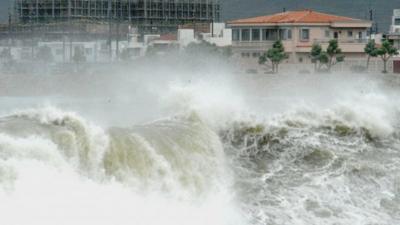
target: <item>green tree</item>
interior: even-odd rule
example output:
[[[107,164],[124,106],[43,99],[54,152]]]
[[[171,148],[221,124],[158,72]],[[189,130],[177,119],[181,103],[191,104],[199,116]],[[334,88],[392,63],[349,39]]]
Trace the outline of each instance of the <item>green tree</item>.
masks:
[[[261,66],[262,65],[265,64],[268,60],[266,56],[266,54],[263,54],[259,57],[258,62]]]
[[[368,70],[369,66],[371,57],[377,57],[378,55],[378,48],[376,46],[375,40],[370,40],[366,45],[364,49],[364,51],[367,55],[367,63],[366,67]]]
[[[330,57],[327,52],[323,51],[322,51],[319,57],[319,62],[322,64],[327,65],[329,63],[330,59]]]
[[[86,57],[84,52],[84,48],[77,46],[74,48],[74,52],[73,59],[72,57],[73,62],[77,63],[77,64],[86,62]]]
[[[268,60],[271,62],[272,66],[272,71],[273,73],[277,73],[279,70],[279,64],[284,60],[288,58],[288,54],[286,53],[283,45],[281,41],[279,40],[273,44],[273,45],[271,49],[270,49],[264,54],[259,57],[259,64],[265,64]]]
[[[333,39],[329,41],[329,44],[326,51],[328,57],[328,61],[326,64],[329,70],[335,65],[340,62],[343,62],[344,60],[344,54],[343,56],[342,51],[339,47],[338,41],[335,39]]]
[[[314,64],[314,66],[315,72],[317,69],[318,63],[320,62],[320,58],[323,51],[321,45],[319,44],[314,44],[312,45],[311,54],[311,59]]]
[[[394,47],[392,43],[391,44],[388,40],[384,40],[382,43],[382,45],[378,48],[377,53],[377,55],[379,55],[383,61],[384,65],[384,68],[383,73],[387,73],[387,63],[389,59],[395,55],[398,55],[398,50]]]
[[[52,62],[54,59],[52,52],[50,47],[46,46],[40,46],[38,50],[36,55],[36,59],[43,62]]]
[[[311,59],[314,64],[315,64],[315,70],[320,70],[322,65],[326,66],[328,71],[330,71],[333,66],[340,62],[344,62],[344,57],[336,39],[334,39],[329,41],[329,44],[325,52],[324,50],[323,50],[320,44],[313,44],[310,54]]]

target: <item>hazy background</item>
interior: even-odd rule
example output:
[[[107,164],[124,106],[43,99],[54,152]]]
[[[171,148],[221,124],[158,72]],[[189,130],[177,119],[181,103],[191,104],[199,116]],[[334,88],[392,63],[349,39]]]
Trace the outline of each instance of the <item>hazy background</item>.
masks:
[[[378,22],[378,28],[380,32],[384,32],[388,31],[391,19],[392,12],[394,8],[400,8],[400,0],[220,0],[223,8],[222,14],[223,13],[222,19],[226,20],[235,18],[248,17],[259,15],[264,15],[282,11],[284,7],[288,10],[308,8],[341,15],[364,19],[369,18],[369,9],[372,8],[376,17],[376,21]],[[7,21],[7,13],[10,3],[14,0],[0,0],[0,19],[3,23]]]

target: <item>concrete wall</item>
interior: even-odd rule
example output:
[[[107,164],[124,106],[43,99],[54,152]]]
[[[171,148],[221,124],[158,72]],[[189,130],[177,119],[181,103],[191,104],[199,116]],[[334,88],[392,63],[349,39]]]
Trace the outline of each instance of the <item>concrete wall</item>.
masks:
[[[232,34],[232,30],[230,29],[221,29],[219,33],[215,34],[213,35],[215,36],[211,36],[211,33],[209,33],[203,34],[203,40],[210,43],[220,47],[231,46],[232,44],[232,40],[231,38]]]
[[[194,31],[193,29],[178,29],[178,33],[177,37],[181,47],[186,47],[189,43],[194,42],[196,41]]]

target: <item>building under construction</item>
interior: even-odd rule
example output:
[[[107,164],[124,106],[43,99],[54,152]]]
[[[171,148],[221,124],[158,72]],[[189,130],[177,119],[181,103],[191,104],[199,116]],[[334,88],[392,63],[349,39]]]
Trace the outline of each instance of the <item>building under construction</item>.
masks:
[[[29,26],[29,25],[67,23],[91,23],[110,24],[108,23],[128,24],[138,28],[141,33],[164,33],[176,30],[178,26],[186,24],[207,23],[220,20],[220,6],[218,0],[14,0],[14,11],[13,16],[15,24]]]

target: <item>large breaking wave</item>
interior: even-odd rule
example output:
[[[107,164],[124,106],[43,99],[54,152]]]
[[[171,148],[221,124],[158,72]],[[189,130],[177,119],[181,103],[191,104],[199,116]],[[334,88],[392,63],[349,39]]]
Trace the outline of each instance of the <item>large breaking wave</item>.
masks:
[[[234,224],[235,219],[234,208],[229,206],[233,200],[227,191],[230,180],[226,166],[222,146],[216,134],[208,128],[194,115],[184,116],[128,128],[112,128],[104,130],[91,124],[73,113],[68,113],[52,108],[22,111],[0,119],[0,208],[2,212],[2,221],[13,224],[159,224],[168,221],[177,224]]]

